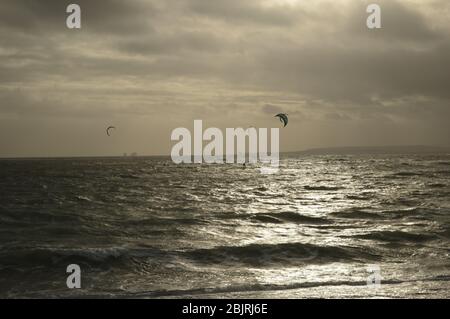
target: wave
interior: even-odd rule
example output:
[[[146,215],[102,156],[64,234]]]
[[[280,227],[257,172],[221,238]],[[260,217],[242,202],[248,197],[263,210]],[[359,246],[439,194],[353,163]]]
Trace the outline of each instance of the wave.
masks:
[[[442,183],[431,183],[433,184],[429,184],[428,186],[434,188],[443,188],[447,187],[447,185]]]
[[[384,217],[380,214],[357,209],[353,209],[351,210],[338,212],[334,212],[330,213],[331,216],[340,218],[349,219],[382,219],[386,218]]]
[[[60,213],[55,213],[50,211],[34,210],[30,209],[28,210],[15,210],[17,211],[6,210],[0,211],[0,222],[4,223],[8,223],[20,225],[28,225],[32,224],[35,225],[54,223],[69,224],[78,223],[87,217],[82,217],[76,214]]]
[[[366,287],[368,283],[364,280],[356,281],[346,280],[335,280],[331,281],[322,281],[300,282],[285,284],[262,284],[232,285],[220,287],[207,287],[190,289],[158,290],[145,292],[137,292],[128,294],[123,296],[138,298],[152,297],[156,298],[163,297],[183,297],[203,295],[210,295],[236,293],[279,291],[326,287],[337,287],[341,286],[352,287]],[[382,283],[384,285],[399,285],[407,283],[411,283],[416,285],[420,282],[450,281],[450,276],[443,275],[429,278],[425,278],[406,280],[394,279],[396,278],[388,279],[383,278]]]
[[[256,214],[251,216],[250,219],[261,222],[266,223],[282,223],[289,222],[303,224],[327,224],[331,222],[324,218],[307,216],[299,214],[295,212],[281,212],[277,213]]]
[[[132,267],[132,258],[144,258],[151,257],[155,259],[164,254],[159,249],[132,249],[120,247],[101,247],[79,248],[65,248],[43,247],[34,248],[28,247],[19,247],[21,248],[11,247],[7,248],[3,247],[0,253],[0,264],[5,268],[20,273],[22,269],[30,269],[36,267],[52,269],[56,267],[60,267],[64,269],[70,264],[79,264],[82,268],[93,269],[100,269],[105,270],[114,267],[125,268]]]
[[[316,263],[318,264],[336,262],[351,262],[363,260],[379,260],[380,256],[358,247],[316,246],[318,245],[302,243],[282,243],[278,244],[253,244],[245,246],[224,246],[208,249],[199,249],[185,252],[184,256],[194,262],[201,265],[210,264],[228,265],[233,264],[260,267],[266,266],[281,265],[285,266],[290,264],[307,263]]]
[[[379,231],[381,232],[376,232],[360,235],[356,235],[352,237],[363,239],[382,241],[391,243],[406,242],[420,243],[437,239],[440,237],[432,234],[419,234],[401,231]]]
[[[352,286],[356,287],[361,286],[367,286],[367,281],[354,281],[344,280],[342,281],[330,281],[308,282],[302,282],[287,284],[264,284],[242,285],[232,285],[221,287],[209,287],[189,289],[169,290],[161,290],[133,293],[122,296],[124,297],[142,298],[177,297],[181,297],[203,295],[209,295],[233,293],[278,291],[324,287],[347,286]],[[401,284],[405,281],[395,280],[383,280],[383,284]]]
[[[165,251],[154,247],[131,248],[118,246],[114,247],[100,247],[76,248],[70,249],[49,247],[29,248],[3,247],[0,253],[1,266],[17,270],[34,265],[51,268],[57,265],[66,266],[72,263],[78,264],[90,268],[108,269],[112,267],[128,268],[154,262],[161,263],[194,264],[198,266],[251,266],[256,267],[296,265],[301,264],[320,264],[336,262],[347,262],[380,260],[380,256],[358,247],[319,246],[305,243],[283,243],[279,244],[254,244],[243,246],[222,246],[206,249],[182,250]]]
[[[353,208],[337,212],[333,212],[328,215],[339,218],[348,219],[399,219],[407,217],[411,217],[424,218],[433,214],[435,211],[431,209],[427,209],[418,207],[411,208],[400,209],[384,210],[378,210],[376,211],[365,208]]]
[[[346,195],[347,200],[348,199],[355,200],[361,200],[361,201],[373,199],[375,197],[372,195],[369,196],[365,195]]]
[[[118,177],[122,179],[137,179],[141,178],[141,176],[134,174],[119,174]]]
[[[450,170],[438,170],[440,171],[435,171],[434,173],[442,175],[450,175]]]
[[[421,176],[424,174],[420,172],[413,172],[405,171],[403,172],[398,172],[393,174],[393,176],[402,177],[408,177]]]
[[[304,189],[308,190],[317,191],[334,191],[343,189],[343,187],[331,186],[312,186],[306,185],[308,186],[304,186]]]
[[[140,219],[126,220],[120,223],[132,226],[157,226],[155,225],[161,226],[182,225],[188,225],[186,226],[195,225],[206,225],[210,223],[206,220],[198,218],[158,218],[154,217],[152,218],[146,218]]]
[[[117,259],[127,255],[127,249],[123,247],[109,247],[89,248],[69,249],[61,248],[39,247],[35,248],[27,247],[15,248],[17,247],[3,247],[0,255],[3,265],[15,266],[19,267],[32,264],[43,266],[50,266],[61,263],[68,264],[72,262],[82,264],[100,265],[109,260],[110,259]]]
[[[216,287],[206,287],[179,289],[166,289],[135,291],[127,291],[123,289],[112,289],[108,291],[100,292],[91,291],[87,292],[78,291],[62,292],[56,293],[49,291],[28,292],[18,297],[37,298],[47,297],[54,298],[119,298],[123,299],[130,298],[138,299],[153,298],[189,298],[194,297],[211,298],[224,297],[233,298],[240,293],[248,297],[249,293],[254,293],[255,298],[261,298],[261,293],[270,292],[280,292],[294,290],[317,288],[338,287],[367,287],[367,280],[332,280],[328,281],[311,281],[297,282],[285,284],[267,283],[221,285]],[[426,282],[446,282],[450,281],[450,276],[444,275],[426,278],[403,280],[394,278],[386,279],[382,278],[382,285],[389,285],[402,285],[408,283],[416,286],[421,283]],[[19,295],[13,291],[4,295],[8,298],[15,298]],[[395,293],[392,297],[399,297]]]

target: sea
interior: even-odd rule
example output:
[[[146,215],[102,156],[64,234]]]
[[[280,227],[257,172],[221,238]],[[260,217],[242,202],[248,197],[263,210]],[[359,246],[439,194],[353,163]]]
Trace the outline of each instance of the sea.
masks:
[[[287,154],[281,158],[279,172],[262,174],[261,165],[217,164],[175,164],[167,157],[10,159],[0,160],[0,298],[450,298],[450,154],[386,155],[321,155]],[[79,265],[80,289],[67,286],[69,265]]]

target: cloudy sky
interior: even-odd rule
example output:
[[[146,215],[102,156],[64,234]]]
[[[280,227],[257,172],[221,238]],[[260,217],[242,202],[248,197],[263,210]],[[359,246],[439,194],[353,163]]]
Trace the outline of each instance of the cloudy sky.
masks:
[[[206,127],[279,127],[274,115],[280,111],[290,114],[290,125],[281,131],[281,149],[286,151],[317,147],[335,146],[421,144],[450,145],[450,0],[386,0],[380,1],[342,0],[131,0],[73,1],[51,0],[1,0],[0,7],[0,156],[61,156],[116,155],[134,152],[144,155],[169,154],[171,149],[170,132],[177,127],[192,127],[194,119],[202,119]],[[366,5],[377,2],[382,8],[382,30],[369,30],[366,26]],[[82,29],[73,31],[66,27],[66,5],[78,3],[82,11]],[[111,138],[106,137],[105,128],[110,125],[118,127]]]

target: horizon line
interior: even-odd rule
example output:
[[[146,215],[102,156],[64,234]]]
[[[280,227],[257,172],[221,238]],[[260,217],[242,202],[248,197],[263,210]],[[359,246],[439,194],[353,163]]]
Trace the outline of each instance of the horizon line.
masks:
[[[394,148],[411,148],[415,147],[420,148],[431,148],[450,151],[450,146],[440,145],[432,145],[416,144],[414,145],[390,145],[368,146],[342,146],[320,147],[309,148],[301,150],[285,151],[280,151],[279,154],[300,153],[305,153],[313,151],[318,151],[352,149],[371,149]],[[98,158],[144,158],[167,157],[171,157],[171,154],[160,155],[162,154],[152,155],[132,155],[131,154],[126,156],[122,155],[65,155],[43,156],[0,156],[0,160],[23,160],[30,159],[28,160],[45,159],[65,159]],[[250,153],[246,153],[247,156]],[[227,156],[224,153],[223,156]]]

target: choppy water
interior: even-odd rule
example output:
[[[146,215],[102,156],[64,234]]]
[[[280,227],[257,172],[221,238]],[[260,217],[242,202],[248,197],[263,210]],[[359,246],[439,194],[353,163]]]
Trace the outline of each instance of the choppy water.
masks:
[[[256,167],[243,168],[239,165],[174,165],[167,158],[102,159],[0,160],[0,297],[242,297],[300,298],[305,297],[450,297],[450,156],[412,156],[301,156],[282,159],[279,174],[262,175]],[[69,290],[66,286],[66,266],[73,263],[80,265],[82,270],[82,290]],[[381,288],[367,287],[368,265],[379,265],[382,277]]]

